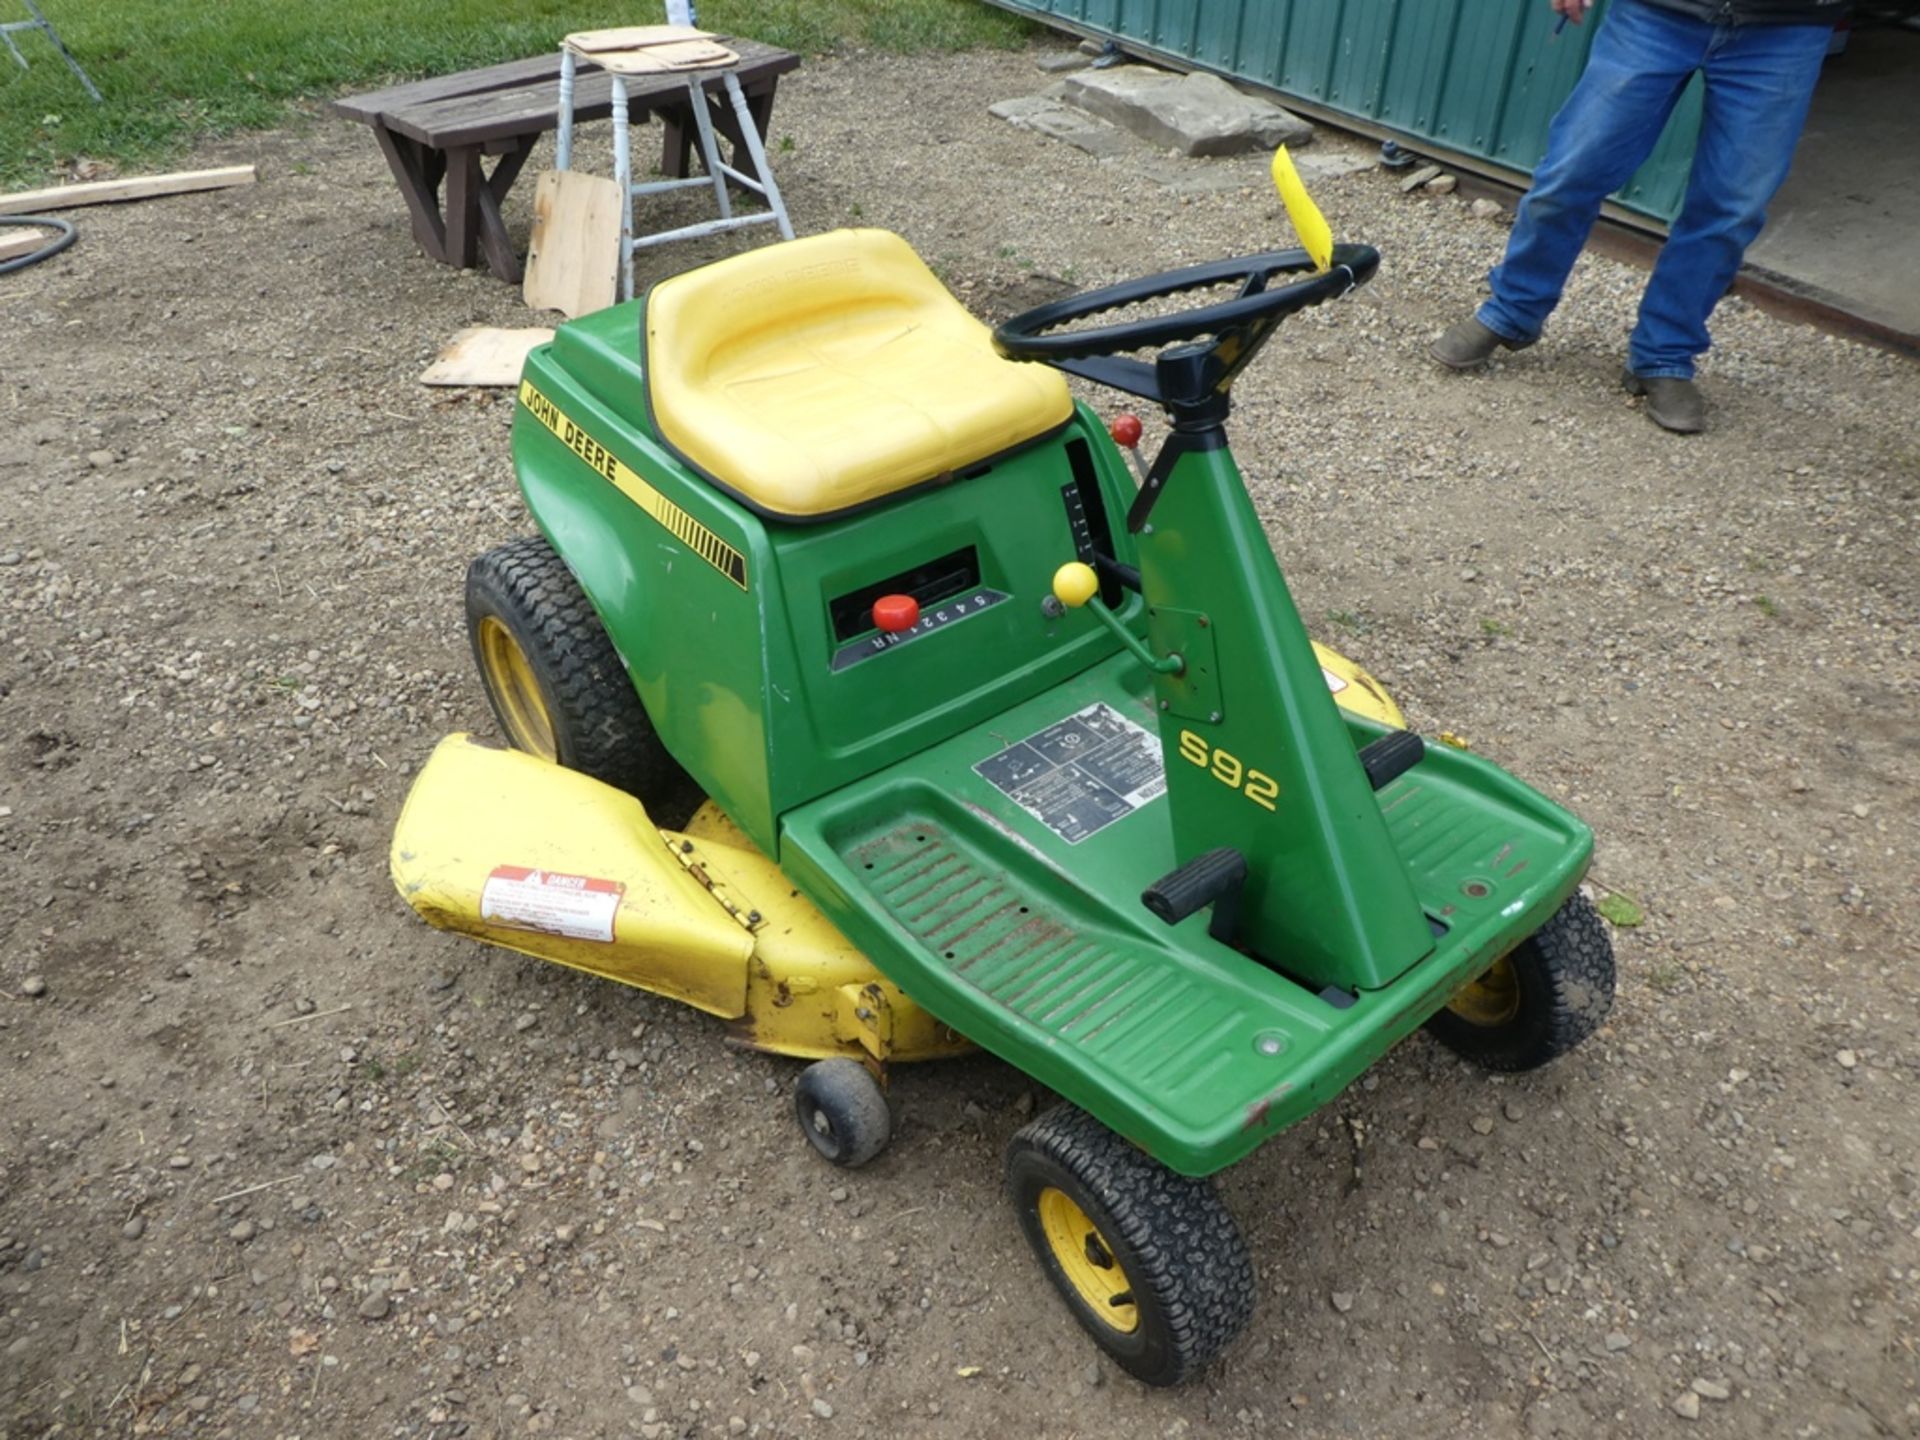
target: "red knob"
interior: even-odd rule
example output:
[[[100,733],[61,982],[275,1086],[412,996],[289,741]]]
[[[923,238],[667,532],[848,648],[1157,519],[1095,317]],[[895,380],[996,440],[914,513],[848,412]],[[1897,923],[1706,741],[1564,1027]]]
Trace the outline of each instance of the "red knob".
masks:
[[[1111,420],[1109,428],[1111,437],[1120,446],[1130,449],[1136,447],[1140,443],[1143,433],[1142,423],[1136,415],[1129,413],[1122,413]]]
[[[874,622],[880,630],[891,633],[898,633],[912,628],[920,619],[920,606],[912,596],[895,594],[882,597],[874,602],[872,609]]]

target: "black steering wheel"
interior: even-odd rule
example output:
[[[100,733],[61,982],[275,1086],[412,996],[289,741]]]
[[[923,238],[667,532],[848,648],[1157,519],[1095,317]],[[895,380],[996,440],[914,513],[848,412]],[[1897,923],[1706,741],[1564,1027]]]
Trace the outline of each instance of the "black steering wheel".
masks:
[[[1184,268],[1082,293],[1028,310],[997,326],[992,334],[996,350],[1008,359],[1043,362],[1166,404],[1183,404],[1190,385],[1173,381],[1164,362],[1157,367],[1121,357],[1128,352],[1165,349],[1212,336],[1212,344],[1168,352],[1161,361],[1180,359],[1206,389],[1224,390],[1285,316],[1343,295],[1372,278],[1379,264],[1379,253],[1369,245],[1336,245],[1329,269],[1318,272],[1304,249],[1273,252]],[[1089,317],[1178,294],[1234,283],[1242,287],[1235,298],[1167,314],[1065,332],[1060,328]],[[1303,277],[1274,287],[1275,276]]]

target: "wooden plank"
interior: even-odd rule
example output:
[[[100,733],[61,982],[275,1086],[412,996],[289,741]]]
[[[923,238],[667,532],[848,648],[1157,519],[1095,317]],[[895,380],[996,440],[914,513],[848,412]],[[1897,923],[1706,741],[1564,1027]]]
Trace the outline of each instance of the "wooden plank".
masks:
[[[446,260],[446,234],[437,196],[438,170],[444,159],[438,152],[426,150],[410,138],[392,134],[385,126],[375,125],[372,130],[407,204],[416,242],[431,259]]]
[[[384,112],[417,104],[546,81],[558,86],[559,58],[557,49],[538,56],[487,67],[417,80],[354,96],[342,97],[329,103],[328,109],[339,116],[371,124]]]
[[[529,351],[554,339],[554,330],[545,328],[504,329],[492,327],[474,327],[457,331],[432,364],[419,377],[419,383],[430,386],[507,387],[518,384]]]
[[[509,284],[519,284],[524,276],[520,261],[513,248],[500,206],[530,154],[530,146],[503,153],[477,194],[481,247],[492,273]]]
[[[18,258],[41,248],[55,239],[58,232],[47,229],[25,229],[8,226],[0,229],[0,262]]]
[[[557,128],[557,84],[541,83],[478,95],[460,95],[387,112],[384,119],[391,128],[432,146],[483,144],[499,136],[539,133]],[[574,97],[576,120],[606,118],[611,108],[611,81],[603,72],[594,71],[579,76]]]
[[[26,214],[98,204],[128,201],[249,184],[258,178],[253,164],[205,170],[123,178],[0,195],[0,214]]]
[[[742,87],[749,114],[764,145],[770,152],[774,145],[770,129],[776,91],[774,82],[771,78],[768,83],[756,89]]]
[[[614,304],[623,197],[616,181],[575,171],[541,173],[536,192],[533,228],[523,293],[526,303],[534,309],[555,309],[573,318]]]
[[[476,191],[484,184],[477,147],[463,147],[447,151],[447,167],[445,181],[445,261],[457,267],[471,267],[474,263],[477,251],[479,209]]]

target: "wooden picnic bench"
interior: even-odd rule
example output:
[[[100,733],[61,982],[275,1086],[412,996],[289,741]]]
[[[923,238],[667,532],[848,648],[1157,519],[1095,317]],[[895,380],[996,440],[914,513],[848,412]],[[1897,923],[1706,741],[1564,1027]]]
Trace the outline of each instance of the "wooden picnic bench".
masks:
[[[474,265],[482,252],[495,275],[517,284],[523,273],[502,219],[501,205],[542,133],[557,128],[559,51],[552,54],[404,84],[331,102],[332,113],[369,125],[397,181],[410,212],[414,237],[428,256],[460,268]],[[675,178],[689,175],[695,131],[685,76],[665,73],[657,78],[627,77],[632,120],[655,114],[663,124],[662,173]],[[800,64],[794,53],[749,40],[720,37],[740,57],[735,69],[760,135],[767,134],[779,77]],[[575,123],[608,118],[612,109],[609,77],[596,70],[582,76],[575,89]],[[714,126],[735,148],[743,145],[736,118],[722,91],[710,110]],[[721,72],[714,73],[707,93],[718,90]],[[490,172],[482,164],[487,156],[497,157]]]

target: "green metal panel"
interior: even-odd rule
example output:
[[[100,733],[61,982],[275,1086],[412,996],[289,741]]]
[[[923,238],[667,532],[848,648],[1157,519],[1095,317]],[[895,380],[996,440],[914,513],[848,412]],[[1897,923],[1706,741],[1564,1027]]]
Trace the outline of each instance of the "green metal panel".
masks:
[[[1240,936],[1257,953],[1280,956],[1318,984],[1370,990],[1393,980],[1433,947],[1433,940],[1341,720],[1237,467],[1225,449],[1181,456],[1138,543],[1143,592],[1157,604],[1193,612],[1213,634],[1224,701],[1211,713],[1161,727],[1176,853],[1183,861],[1225,845],[1252,859],[1241,899]],[[1156,677],[1163,710],[1171,711],[1180,698],[1180,678]]]
[[[1136,0],[990,0],[1007,8],[1054,19],[1183,65],[1209,69],[1431,145],[1528,174],[1544,153],[1548,125],[1582,70],[1605,5],[1583,25],[1555,32],[1557,17],[1542,0]],[[1679,210],[1699,126],[1700,86],[1690,85],[1652,158],[1614,198],[1625,208],[1668,221]]]

